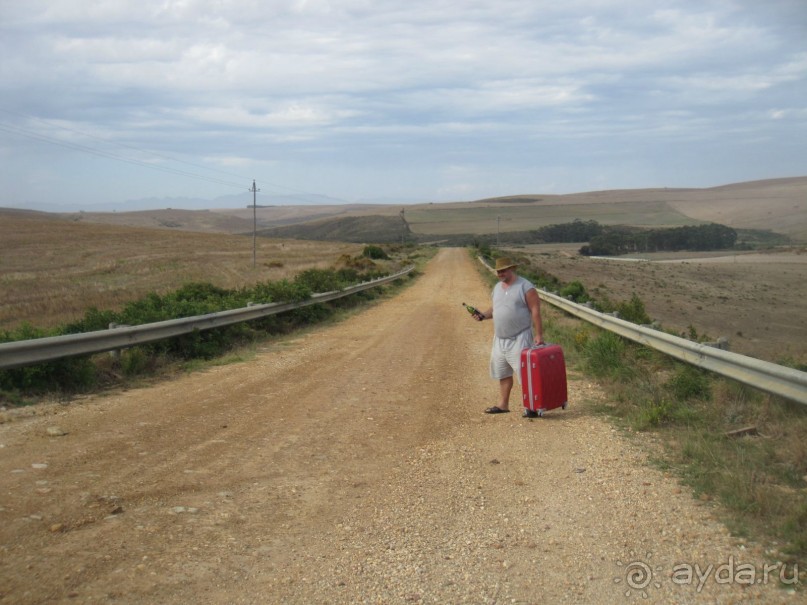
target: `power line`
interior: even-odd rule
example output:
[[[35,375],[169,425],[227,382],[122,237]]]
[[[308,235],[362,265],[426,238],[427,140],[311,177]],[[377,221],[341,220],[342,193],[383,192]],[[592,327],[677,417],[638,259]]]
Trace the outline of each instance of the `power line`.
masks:
[[[259,190],[256,186],[255,180],[253,179],[252,187],[250,190],[253,194],[253,202],[252,206],[253,210],[253,270],[256,266],[256,248],[257,246],[256,242],[257,224],[257,212],[256,195]]]

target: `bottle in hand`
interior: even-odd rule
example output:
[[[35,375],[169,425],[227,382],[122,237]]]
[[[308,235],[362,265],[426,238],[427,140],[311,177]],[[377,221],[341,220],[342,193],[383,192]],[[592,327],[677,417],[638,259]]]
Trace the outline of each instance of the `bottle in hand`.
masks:
[[[474,307],[463,302],[462,304],[469,313],[476,319],[481,321],[485,318],[480,311]]]

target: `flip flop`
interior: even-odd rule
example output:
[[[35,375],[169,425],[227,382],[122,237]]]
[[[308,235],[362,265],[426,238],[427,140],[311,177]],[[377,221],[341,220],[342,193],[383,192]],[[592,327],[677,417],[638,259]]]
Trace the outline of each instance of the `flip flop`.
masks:
[[[508,409],[502,409],[497,406],[493,406],[488,408],[483,411],[487,414],[493,414],[508,413],[511,411]]]

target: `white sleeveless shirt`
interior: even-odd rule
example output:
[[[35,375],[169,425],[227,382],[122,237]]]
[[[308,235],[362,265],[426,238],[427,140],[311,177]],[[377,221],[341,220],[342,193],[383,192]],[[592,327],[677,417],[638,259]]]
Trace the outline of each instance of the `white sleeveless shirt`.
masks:
[[[493,290],[492,299],[494,326],[494,333],[497,338],[514,338],[526,330],[531,330],[532,324],[532,318],[526,302],[526,293],[535,287],[531,282],[519,276],[513,284],[505,288],[501,282],[497,283]]]

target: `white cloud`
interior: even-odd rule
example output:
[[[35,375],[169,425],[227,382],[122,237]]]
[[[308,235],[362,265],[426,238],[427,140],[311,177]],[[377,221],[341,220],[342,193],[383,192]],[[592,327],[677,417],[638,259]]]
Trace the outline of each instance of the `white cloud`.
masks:
[[[202,158],[204,162],[228,168],[245,168],[250,167],[256,164],[256,162],[253,158],[240,156],[209,156]]]
[[[802,123],[807,123],[807,107],[802,107],[800,108],[772,109],[767,114],[770,119],[775,120],[796,120]]]
[[[256,157],[319,162],[323,174],[341,173],[346,158],[361,157],[357,172],[373,164],[380,174],[386,161],[398,167],[410,152],[412,164],[428,159],[435,167],[433,190],[448,187],[439,168],[475,140],[491,167],[513,160],[510,149],[519,149],[522,157],[545,157],[550,146],[570,148],[563,161],[576,162],[591,150],[619,138],[627,155],[630,149],[711,140],[751,128],[772,139],[766,128],[790,125],[788,138],[804,131],[803,97],[807,96],[807,13],[801,0],[775,0],[762,6],[745,0],[672,0],[661,5],[640,0],[456,0],[106,0],[32,0],[3,4],[3,34],[0,38],[0,106],[72,125],[75,130],[150,148],[209,157]],[[502,170],[500,182],[521,178]],[[652,161],[639,151],[636,163]]]
[[[225,126],[254,129],[267,128],[288,128],[321,126],[331,124],[350,116],[352,112],[345,110],[336,110],[332,108],[319,106],[302,101],[298,103],[292,103],[264,110],[250,110],[243,106],[228,106],[187,107],[183,112],[185,116],[197,122],[213,126]]]
[[[158,61],[170,61],[177,53],[177,46],[174,41],[151,38],[87,37],[64,36],[53,40],[52,50],[55,56],[83,63],[128,63]]]

